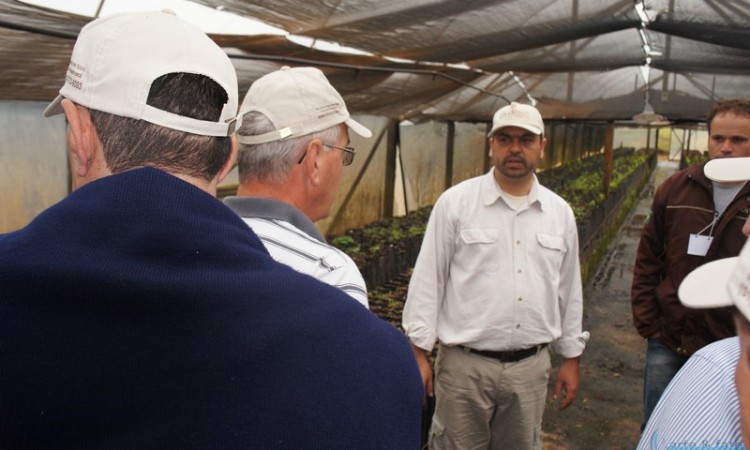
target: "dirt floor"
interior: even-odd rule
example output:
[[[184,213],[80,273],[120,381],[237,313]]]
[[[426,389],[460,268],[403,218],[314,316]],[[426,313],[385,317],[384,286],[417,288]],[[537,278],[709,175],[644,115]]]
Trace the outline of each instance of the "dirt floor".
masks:
[[[545,450],[628,450],[637,447],[640,432],[642,393],[642,375],[645,353],[645,342],[637,333],[632,324],[630,304],[630,289],[633,265],[642,223],[651,203],[653,188],[677,169],[677,162],[661,161],[657,166],[650,185],[642,193],[639,203],[625,222],[602,264],[584,292],[584,329],[591,332],[591,339],[581,359],[581,386],[575,403],[562,412],[549,399],[543,424]],[[550,389],[554,387],[555,367],[553,367]]]

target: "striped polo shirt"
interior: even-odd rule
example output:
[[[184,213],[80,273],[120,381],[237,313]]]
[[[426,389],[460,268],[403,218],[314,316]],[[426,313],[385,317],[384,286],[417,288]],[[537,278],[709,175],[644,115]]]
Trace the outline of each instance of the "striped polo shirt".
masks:
[[[696,352],[684,365],[670,383],[660,399],[641,437],[637,450],[744,450],[740,424],[738,396],[735,383],[735,372],[740,352],[739,339],[735,336],[710,344]]]
[[[276,200],[263,198],[231,196],[224,199],[225,203],[247,223],[258,236],[274,259],[291,267],[300,272],[340,289],[369,309],[366,285],[360,272],[353,260],[343,252],[328,243],[310,219],[293,206]]]

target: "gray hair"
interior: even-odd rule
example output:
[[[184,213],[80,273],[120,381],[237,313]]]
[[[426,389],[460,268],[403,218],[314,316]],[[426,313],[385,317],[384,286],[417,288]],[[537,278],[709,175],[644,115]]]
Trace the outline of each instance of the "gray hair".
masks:
[[[239,179],[241,183],[252,181],[263,181],[279,183],[285,180],[292,168],[297,164],[309,142],[316,138],[327,144],[335,143],[339,136],[340,130],[339,124],[327,129],[304,136],[258,144],[239,144],[239,150],[237,159]],[[251,111],[243,115],[241,127],[236,131],[239,136],[258,135],[275,130],[275,127],[265,115],[257,111]],[[332,150],[326,147],[327,151]]]

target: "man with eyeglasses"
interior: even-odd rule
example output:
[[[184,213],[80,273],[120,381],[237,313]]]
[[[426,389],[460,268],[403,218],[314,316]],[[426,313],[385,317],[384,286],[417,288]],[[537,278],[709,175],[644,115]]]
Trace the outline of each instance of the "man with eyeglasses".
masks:
[[[561,410],[575,401],[579,383],[579,359],[590,335],[582,330],[582,287],[579,263],[577,229],[572,209],[562,198],[540,185],[534,173],[541,160],[546,144],[542,117],[535,107],[514,102],[496,112],[488,139],[493,167],[487,174],[464,181],[441,194],[433,209],[410,283],[403,316],[403,327],[412,344],[428,397],[433,395],[432,370],[427,359],[437,339],[440,343],[435,368],[434,392],[435,408],[429,439],[429,449],[542,449],[541,427],[551,366],[550,349],[563,358],[557,374],[553,397],[560,398]]]
[[[257,79],[249,89],[242,103],[238,117],[237,135],[240,143],[238,162],[240,185],[236,195],[224,200],[258,235],[273,258],[297,270],[338,288],[368,308],[367,289],[363,278],[356,265],[348,255],[328,244],[313,222],[328,217],[343,176],[343,166],[349,166],[353,161],[356,151],[349,146],[349,129],[366,139],[372,136],[371,131],[351,118],[343,99],[319,69],[311,67],[285,67]]]

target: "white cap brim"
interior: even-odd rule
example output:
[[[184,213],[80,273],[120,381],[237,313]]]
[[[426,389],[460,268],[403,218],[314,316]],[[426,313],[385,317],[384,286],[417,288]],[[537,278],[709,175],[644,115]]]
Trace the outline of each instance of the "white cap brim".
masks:
[[[705,165],[704,170],[705,175],[710,179],[717,182],[723,182],[728,183],[746,181],[750,179],[750,157],[728,157],[724,158],[714,158]]]
[[[307,128],[302,124],[298,124],[258,135],[244,135],[237,132],[237,138],[240,143],[248,145],[252,145],[271,142],[296,137],[304,136],[342,123],[337,121],[334,125],[324,124],[317,124]],[[350,117],[342,122],[350,129],[363,138],[369,138],[373,135],[369,129]],[[247,113],[254,110],[250,109],[242,112],[238,116],[236,130],[241,129],[244,118]],[[257,110],[262,113],[266,114],[268,112]]]
[[[46,108],[43,113],[43,117],[48,117],[60,114],[64,112],[62,105],[62,100],[65,98],[61,95],[58,95]]]
[[[679,300],[685,306],[698,309],[730,306],[734,304],[728,289],[728,285],[730,278],[733,274],[740,258],[738,256],[713,261],[702,265],[690,272],[680,285],[678,291]]]
[[[360,136],[364,138],[371,138],[372,134],[371,130],[361,124],[350,117],[350,118],[345,121],[345,124],[353,131]]]

